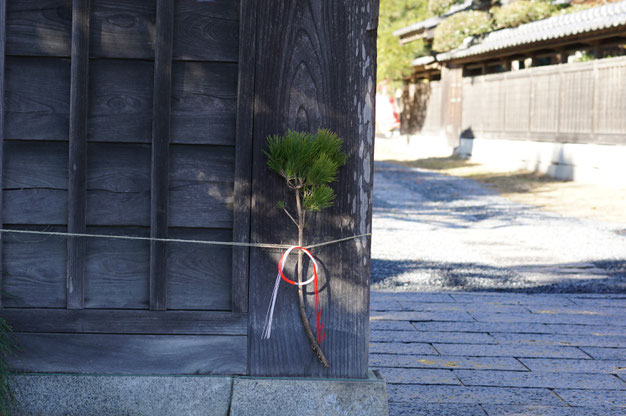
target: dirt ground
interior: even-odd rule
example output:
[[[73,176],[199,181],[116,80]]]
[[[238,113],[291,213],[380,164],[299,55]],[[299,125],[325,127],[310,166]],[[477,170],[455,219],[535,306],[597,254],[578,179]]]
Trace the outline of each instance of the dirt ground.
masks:
[[[502,196],[514,201],[539,207],[546,210],[568,216],[587,218],[603,221],[626,224],[626,188],[619,189],[611,187],[567,181],[558,180],[544,175],[526,171],[493,171],[484,166],[471,161],[453,157],[435,157],[412,160],[399,160],[398,155],[389,155],[377,153],[374,160],[378,160],[397,163],[407,167],[426,169],[449,175],[473,179],[496,191]]]

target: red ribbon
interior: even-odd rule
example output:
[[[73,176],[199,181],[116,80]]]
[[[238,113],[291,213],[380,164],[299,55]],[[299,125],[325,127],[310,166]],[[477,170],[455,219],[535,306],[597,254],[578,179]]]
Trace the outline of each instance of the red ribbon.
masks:
[[[318,279],[316,262],[313,260],[314,277],[314,284],[315,306],[316,323],[317,341],[320,342],[325,339],[325,333],[323,324],[322,319],[321,310],[321,306],[319,298],[319,294]],[[285,251],[281,257],[278,264],[278,270],[280,274],[282,279],[288,283],[294,285],[298,286],[298,283],[294,281],[287,278],[283,273],[281,266],[285,254],[289,251]],[[296,246],[292,248],[295,249],[302,250],[305,252],[313,259],[313,256],[310,251],[303,247]]]

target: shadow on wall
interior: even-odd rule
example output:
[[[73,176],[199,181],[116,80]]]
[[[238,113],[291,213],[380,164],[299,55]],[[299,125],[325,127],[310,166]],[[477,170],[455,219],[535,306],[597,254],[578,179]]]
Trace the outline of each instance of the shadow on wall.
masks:
[[[447,262],[372,259],[371,265],[372,289],[381,289],[433,291],[447,290],[458,291],[497,291],[539,293],[626,293],[626,259],[600,259],[582,263],[523,265],[512,267],[499,267],[478,263]]]

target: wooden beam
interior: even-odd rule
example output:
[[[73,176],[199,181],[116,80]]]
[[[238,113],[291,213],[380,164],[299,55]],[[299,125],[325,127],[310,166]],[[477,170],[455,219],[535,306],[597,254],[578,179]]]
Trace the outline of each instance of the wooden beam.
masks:
[[[199,335],[247,335],[247,315],[226,312],[186,311],[168,311],[161,313],[156,313],[146,310],[119,310],[89,309],[79,310],[20,308],[4,308],[3,317],[12,327],[15,332],[80,333],[142,334]]]
[[[256,6],[249,2],[242,2],[240,16],[238,96],[235,168],[233,235],[233,241],[240,242],[250,242],[250,217],[253,123],[254,93],[254,82],[256,51]],[[249,258],[250,251],[248,247],[232,247],[232,312],[248,312]]]
[[[86,165],[87,143],[88,88],[90,0],[73,0],[72,7],[72,34],[69,131],[69,152],[68,215],[68,233],[84,233],[86,229]],[[84,239],[69,237],[67,243],[67,309],[82,309],[84,305],[84,293],[85,245]]]
[[[157,0],[155,65],[154,76],[152,138],[151,177],[151,238],[167,238],[168,232],[169,153],[171,110],[171,84],[174,4],[174,0]],[[167,247],[166,243],[152,241],[150,249],[150,310],[166,310],[167,306]]]
[[[3,156],[4,129],[4,114],[5,110],[4,101],[4,83],[5,61],[6,29],[6,0],[0,0],[0,227],[3,227],[3,214],[2,210],[3,204],[3,182],[4,160]],[[0,236],[0,289],[3,288],[2,282],[4,274],[2,266],[2,236]],[[0,295],[0,309],[2,306],[2,298]]]

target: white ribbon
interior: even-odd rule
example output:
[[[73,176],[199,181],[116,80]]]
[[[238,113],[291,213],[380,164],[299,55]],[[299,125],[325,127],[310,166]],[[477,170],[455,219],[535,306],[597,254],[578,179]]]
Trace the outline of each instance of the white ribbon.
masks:
[[[266,319],[262,335],[262,339],[269,339],[271,335],[272,325],[276,300],[281,280],[281,275],[288,257],[292,251],[299,246],[291,246],[286,250],[282,256],[282,259],[279,265],[279,270],[277,274],[274,287],[266,315]],[[315,273],[307,280],[301,283],[293,282],[298,286],[304,286],[314,282],[315,277]],[[305,250],[305,254],[307,254],[313,263],[314,269],[317,272],[317,265],[312,255]]]

